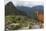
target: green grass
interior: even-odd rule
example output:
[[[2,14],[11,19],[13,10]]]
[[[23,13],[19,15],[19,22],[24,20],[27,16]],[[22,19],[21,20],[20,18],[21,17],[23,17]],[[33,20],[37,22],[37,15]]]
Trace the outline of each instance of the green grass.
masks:
[[[22,27],[27,27],[29,24],[29,29],[31,29],[32,25],[35,23],[36,24],[35,20],[30,18],[30,20],[28,17],[24,16],[6,16],[5,19],[6,23],[5,23],[7,27],[8,24],[11,28],[9,28],[9,29],[13,28],[11,29],[14,30],[18,29]],[[13,23],[16,24],[18,23],[20,25],[10,25],[11,24]],[[12,26],[14,27],[12,27],[10,26]]]

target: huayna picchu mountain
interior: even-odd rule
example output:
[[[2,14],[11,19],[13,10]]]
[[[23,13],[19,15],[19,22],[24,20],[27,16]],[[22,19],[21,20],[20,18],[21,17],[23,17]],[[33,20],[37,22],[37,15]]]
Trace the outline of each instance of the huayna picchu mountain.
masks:
[[[5,7],[5,15],[14,15],[16,10],[16,9],[12,2],[10,2],[6,4]]]

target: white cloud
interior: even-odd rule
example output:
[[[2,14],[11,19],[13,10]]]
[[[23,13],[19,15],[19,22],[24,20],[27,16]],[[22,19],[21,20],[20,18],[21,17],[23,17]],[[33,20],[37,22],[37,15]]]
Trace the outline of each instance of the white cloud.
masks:
[[[43,2],[43,0],[6,0],[5,3],[5,4],[10,1],[12,1],[15,6],[19,5],[19,6],[23,5],[24,6],[29,6],[29,7],[37,5],[43,5],[44,0]]]
[[[6,4],[10,1],[12,0],[4,0],[4,4]]]

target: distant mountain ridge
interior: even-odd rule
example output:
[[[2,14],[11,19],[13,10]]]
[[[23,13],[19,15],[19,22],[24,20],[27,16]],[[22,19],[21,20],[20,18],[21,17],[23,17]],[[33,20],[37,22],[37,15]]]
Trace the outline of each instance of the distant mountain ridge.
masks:
[[[43,11],[44,13],[44,6],[40,5],[32,7],[33,10],[38,11]]]
[[[27,16],[31,16],[32,17],[33,16],[34,18],[34,13],[38,11],[39,12],[41,12],[41,10],[44,14],[44,7],[41,5],[37,5],[39,6],[35,6],[31,8],[32,7],[30,7],[18,6],[16,8],[27,13]]]
[[[31,17],[34,16],[35,11],[40,11],[44,12],[44,7],[41,5],[35,6],[31,8],[31,7],[19,6],[13,6],[15,5],[11,2],[7,3],[5,6],[5,10],[7,16],[7,14],[11,15],[9,14],[14,15],[12,14],[16,15],[20,15],[31,16]],[[11,12],[11,13],[10,14],[10,12]]]

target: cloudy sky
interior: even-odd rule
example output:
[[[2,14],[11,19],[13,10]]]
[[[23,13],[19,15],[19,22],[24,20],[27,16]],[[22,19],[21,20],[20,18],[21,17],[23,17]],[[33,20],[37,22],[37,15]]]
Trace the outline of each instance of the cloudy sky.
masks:
[[[21,5],[31,7],[37,5],[43,5],[44,3],[44,1],[42,0],[5,0],[5,4],[6,4],[10,1],[12,1],[15,6],[18,6],[16,5],[21,6]]]

